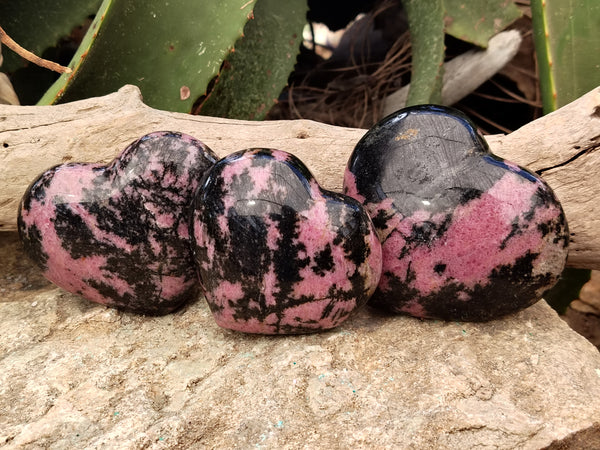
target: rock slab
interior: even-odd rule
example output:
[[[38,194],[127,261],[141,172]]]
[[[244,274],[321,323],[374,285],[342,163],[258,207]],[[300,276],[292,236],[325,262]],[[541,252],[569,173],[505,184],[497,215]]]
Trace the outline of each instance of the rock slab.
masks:
[[[206,303],[202,299],[164,317],[145,317],[90,303],[49,284],[25,260],[15,233],[0,233],[0,440],[0,446],[8,449],[137,448],[328,448],[388,448],[411,449],[472,448],[492,449],[589,448],[600,441],[600,355],[593,345],[571,330],[543,301],[504,320],[472,324],[384,316],[366,308],[335,330],[312,335],[277,337],[247,335],[221,329],[214,323]]]

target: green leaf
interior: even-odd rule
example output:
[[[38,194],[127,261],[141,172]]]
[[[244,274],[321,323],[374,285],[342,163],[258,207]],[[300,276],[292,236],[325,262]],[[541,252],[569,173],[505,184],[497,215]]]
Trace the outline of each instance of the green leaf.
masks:
[[[35,54],[39,56],[49,47],[55,46],[61,38],[69,35],[74,27],[81,25],[88,16],[95,14],[103,0],[62,0],[58,1],[36,0],[0,0],[0,24],[7,33],[20,45]],[[21,57],[10,51],[5,51],[5,62],[3,67],[6,72],[12,72],[27,64]]]
[[[135,84],[141,89],[145,103],[152,107],[174,111],[189,112],[195,99],[203,95],[209,82],[218,72],[222,62],[242,33],[243,27],[252,13],[254,0],[216,0],[199,2],[195,0],[104,0],[93,23],[69,66],[74,73],[62,75],[41,99],[40,104],[72,101],[93,96],[105,95],[118,89],[125,84]]]
[[[507,27],[522,15],[519,9],[512,0],[444,0],[444,4],[446,11],[446,32],[451,35],[464,41],[470,42],[481,47],[486,47],[490,38]]]
[[[532,0],[531,4],[535,44],[539,70],[544,112],[548,113],[572,101],[600,84],[600,12],[600,2],[596,0],[554,0],[550,1]]]
[[[225,67],[220,74],[214,89],[202,105],[200,112],[205,115],[243,119],[262,119],[274,103],[287,83],[288,78],[294,67],[302,36],[302,31],[306,22],[307,0],[258,0],[254,10],[254,20],[248,22],[244,31],[244,37],[236,44],[235,51],[228,58]]]
[[[571,102],[600,84],[600,4],[597,0],[532,0],[531,5],[535,45],[544,113],[549,113]],[[563,313],[567,305],[573,300],[578,298],[580,290],[590,277],[590,271],[582,269],[566,269],[557,285],[543,296],[558,313]]]
[[[445,50],[444,43],[444,10],[442,0],[425,1],[421,0],[405,0],[403,3],[407,12],[411,39],[412,53],[412,62],[411,83],[406,106],[441,102],[441,92],[443,73],[443,63]]]

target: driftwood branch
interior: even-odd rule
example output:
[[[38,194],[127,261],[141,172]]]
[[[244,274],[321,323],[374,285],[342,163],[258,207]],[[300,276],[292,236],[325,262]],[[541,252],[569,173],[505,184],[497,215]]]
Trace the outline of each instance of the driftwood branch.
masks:
[[[153,109],[143,104],[139,90],[132,86],[126,86],[117,92],[109,95],[56,106],[20,106],[0,105],[0,230],[15,230],[18,203],[29,183],[40,173],[51,166],[70,161],[109,162],[130,142],[151,131],[166,130],[180,131],[193,135],[207,144],[220,156],[248,147],[269,147],[288,151],[296,155],[306,163],[323,187],[340,192],[345,164],[354,146],[366,130],[336,127],[305,120],[262,122],[248,122],[167,112]],[[568,219],[572,237],[568,264],[573,267],[600,269],[600,206],[596,198],[600,192],[600,88],[596,88],[576,101],[553,113],[533,122],[506,136],[488,136],[487,140],[495,153],[541,174],[554,190],[562,203]]]

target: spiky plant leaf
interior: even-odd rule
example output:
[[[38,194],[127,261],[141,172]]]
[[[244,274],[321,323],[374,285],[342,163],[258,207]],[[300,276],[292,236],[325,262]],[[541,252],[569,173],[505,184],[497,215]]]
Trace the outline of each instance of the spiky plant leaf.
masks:
[[[200,113],[207,115],[243,119],[262,119],[274,103],[287,83],[288,78],[294,67],[302,36],[302,31],[306,22],[307,0],[291,0],[284,2],[277,0],[258,0],[254,10],[254,20],[248,22],[244,31],[244,37],[236,44],[235,51],[229,56],[212,93],[201,106]]]
[[[600,84],[600,2],[596,0],[532,0],[531,4],[535,43],[540,79],[544,112],[548,113],[572,101]]]
[[[531,5],[534,37],[544,112],[548,113],[571,102],[600,84],[600,3],[596,0],[532,0]],[[544,295],[550,305],[562,314],[570,302],[578,297],[582,287],[590,278],[591,272],[587,270],[569,268],[564,271],[561,278],[555,287]]]
[[[520,10],[512,0],[444,0],[444,6],[446,10],[446,32],[451,35],[464,41],[470,42],[481,47],[486,47],[490,38],[507,27],[522,15]]]
[[[74,73],[62,75],[41,99],[40,104],[66,102],[113,92],[126,84],[134,84],[141,88],[145,103],[152,107],[174,111],[189,112],[196,98],[203,95],[210,80],[218,71],[222,62],[242,33],[243,27],[252,13],[254,0],[216,0],[199,2],[195,0],[104,0],[93,23],[69,66]]]
[[[442,0],[432,0],[428,1],[418,0],[404,0],[404,4],[408,17],[412,50],[412,60],[411,83],[406,106],[431,103],[440,103],[443,72],[443,65],[445,49],[444,44],[444,9]]]

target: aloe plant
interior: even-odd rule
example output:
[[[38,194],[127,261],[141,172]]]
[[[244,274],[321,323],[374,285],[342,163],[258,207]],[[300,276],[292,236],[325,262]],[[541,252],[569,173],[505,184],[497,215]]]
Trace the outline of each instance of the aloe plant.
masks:
[[[433,0],[426,2],[419,0],[404,0],[404,5],[407,13],[411,37],[412,55],[411,85],[407,100],[407,106],[430,103],[441,103],[441,92],[443,72],[444,48],[444,10],[442,0]]]
[[[204,93],[210,79],[218,73],[222,62],[242,33],[244,24],[251,18],[254,1],[242,0],[229,0],[198,2],[191,0],[104,0],[89,30],[69,66],[74,73],[62,75],[41,99],[40,104],[73,101],[81,98],[107,94],[126,84],[135,84],[141,88],[145,103],[151,106],[174,111],[189,112],[195,99]]]
[[[572,101],[600,84],[600,8],[600,3],[596,0],[531,0],[534,37],[544,113],[548,113]],[[570,302],[578,297],[582,286],[590,279],[591,272],[587,270],[569,268],[564,271],[559,282],[545,297],[549,304],[560,313],[564,313]]]
[[[109,93],[128,83],[140,87],[146,104],[161,109],[189,112],[196,100],[204,95],[213,78],[219,75],[216,85],[203,106],[202,113],[241,118],[263,118],[285,85],[294,65],[306,19],[307,1],[303,0],[280,2],[276,0],[218,0],[199,2],[192,0],[84,0],[80,2],[66,0],[54,8],[42,0],[32,0],[16,8],[16,3],[0,0],[0,25],[8,25],[11,34],[30,50],[39,54],[90,14],[95,13],[95,18],[69,66],[73,73],[62,75],[43,95],[37,104],[53,104]],[[45,18],[44,27],[36,28],[31,19],[39,15]],[[14,57],[13,69],[22,63]],[[21,31],[35,28],[31,35]],[[51,74],[41,71],[46,80]]]
[[[447,33],[457,38],[485,48],[490,38],[504,29],[522,15],[520,10],[513,1],[501,0],[444,0],[444,7],[446,11],[445,20]]]
[[[407,13],[411,38],[413,60],[412,61],[411,83],[406,106],[428,103],[440,103],[445,49],[444,42],[445,33],[480,46],[485,47],[492,36],[505,28],[522,15],[512,0],[432,0],[428,1],[418,0],[403,0]]]
[[[305,0],[278,2],[274,0],[230,0],[197,2],[193,0],[174,0],[167,2],[160,0],[66,0],[57,4],[34,0],[25,3],[0,0],[0,23],[23,45],[36,53],[40,53],[89,15],[95,13],[95,19],[69,66],[74,73],[61,75],[38,103],[47,104],[70,101],[114,91],[126,83],[137,84],[142,91],[146,103],[154,107],[177,111],[190,111],[194,101],[205,93],[210,81],[220,72],[222,62],[227,58],[227,62],[213,91],[202,106],[202,113],[241,118],[262,118],[276,99],[293,67],[307,7]],[[409,104],[439,102],[444,54],[444,32],[485,47],[489,37],[513,21],[520,14],[511,0],[433,0],[426,2],[415,0],[404,0],[408,13],[413,45],[413,73]],[[7,68],[12,70],[20,64],[20,60],[12,55]],[[256,20],[250,21],[256,3]],[[246,24],[245,37],[238,41]],[[39,23],[35,22],[35,17],[44,17]],[[236,45],[236,53],[230,53]]]
[[[572,101],[600,84],[600,13],[600,2],[596,0],[532,0],[531,5],[535,44],[544,112],[548,113]]]
[[[236,44],[235,51],[229,55],[213,91],[201,106],[200,113],[207,115],[243,119],[263,119],[287,83],[288,78],[294,67],[302,36],[303,28],[306,22],[307,0],[258,0],[254,10],[254,19],[247,24],[244,30],[244,37]]]

